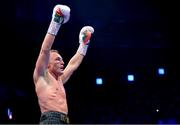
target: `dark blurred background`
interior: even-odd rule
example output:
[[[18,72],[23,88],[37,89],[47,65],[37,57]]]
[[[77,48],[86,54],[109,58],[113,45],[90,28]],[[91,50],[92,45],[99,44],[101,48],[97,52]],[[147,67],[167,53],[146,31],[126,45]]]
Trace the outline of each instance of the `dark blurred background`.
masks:
[[[28,1],[20,0],[14,0],[12,1],[2,1],[0,10],[1,12],[1,18],[0,23],[1,27],[0,64],[1,68],[0,85],[0,123],[39,123],[40,112],[33,84],[32,76],[36,60],[43,40],[48,28],[51,19],[53,7],[57,4],[63,4],[68,5],[71,9],[71,16],[69,22],[63,25],[60,30],[53,45],[53,49],[58,49],[64,60],[66,65],[69,60],[75,53],[79,45],[78,38],[80,29],[85,25],[89,25],[93,26],[95,30],[87,54],[78,70],[73,75],[65,86],[66,90],[69,110],[69,116],[72,123],[93,124],[141,124],[172,124],[180,123],[180,90],[179,56],[178,19],[178,4],[174,1],[152,0],[75,0],[68,1],[64,0],[32,0]],[[134,81],[128,81],[127,77],[128,73],[134,75]],[[164,74],[158,75],[158,68],[164,68]],[[97,86],[96,82],[96,78],[101,78],[102,84]]]

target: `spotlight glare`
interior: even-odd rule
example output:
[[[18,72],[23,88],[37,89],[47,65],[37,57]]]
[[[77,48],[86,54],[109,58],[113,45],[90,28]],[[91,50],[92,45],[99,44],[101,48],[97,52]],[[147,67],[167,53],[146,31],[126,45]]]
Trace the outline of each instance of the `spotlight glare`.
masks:
[[[103,79],[101,78],[96,78],[96,84],[98,85],[102,85],[103,83]]]

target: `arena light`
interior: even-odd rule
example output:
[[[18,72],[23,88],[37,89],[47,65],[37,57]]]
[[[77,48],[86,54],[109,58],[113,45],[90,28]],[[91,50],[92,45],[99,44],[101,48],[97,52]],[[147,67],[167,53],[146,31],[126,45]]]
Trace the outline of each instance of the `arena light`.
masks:
[[[96,84],[98,85],[102,85],[103,83],[103,79],[99,77],[97,78],[96,79]]]
[[[12,119],[12,112],[10,108],[7,109],[7,114],[9,119]]]
[[[134,80],[134,75],[132,74],[128,74],[127,77],[128,82],[133,82]]]
[[[165,69],[163,68],[158,68],[158,75],[164,75],[165,73]]]

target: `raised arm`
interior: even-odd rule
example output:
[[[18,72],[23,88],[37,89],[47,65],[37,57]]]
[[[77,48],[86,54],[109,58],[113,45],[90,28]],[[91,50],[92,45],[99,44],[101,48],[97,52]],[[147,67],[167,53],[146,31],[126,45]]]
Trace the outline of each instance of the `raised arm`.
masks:
[[[79,36],[79,45],[78,49],[76,53],[70,60],[64,71],[64,73],[61,77],[61,78],[64,84],[65,83],[66,83],[75,70],[78,68],[87,52],[88,47],[90,42],[91,35],[94,31],[93,27],[89,26],[84,26],[81,30]]]
[[[50,53],[50,51],[55,39],[55,37],[57,34],[62,24],[66,23],[69,20],[70,16],[70,8],[68,6],[62,5],[56,5],[53,10],[52,18],[46,35],[43,41],[40,52],[38,58],[36,62],[36,64],[33,76],[35,83],[40,76],[44,76],[48,65]]]

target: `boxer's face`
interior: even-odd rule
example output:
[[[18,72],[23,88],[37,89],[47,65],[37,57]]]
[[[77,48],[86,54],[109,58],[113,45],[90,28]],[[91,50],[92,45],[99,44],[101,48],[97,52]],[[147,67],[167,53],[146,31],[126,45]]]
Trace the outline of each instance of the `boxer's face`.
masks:
[[[59,75],[58,76],[63,74],[64,68],[64,62],[62,58],[59,53],[55,52],[51,52],[50,55],[49,61],[48,68],[50,71],[51,72],[55,74],[55,75]]]

